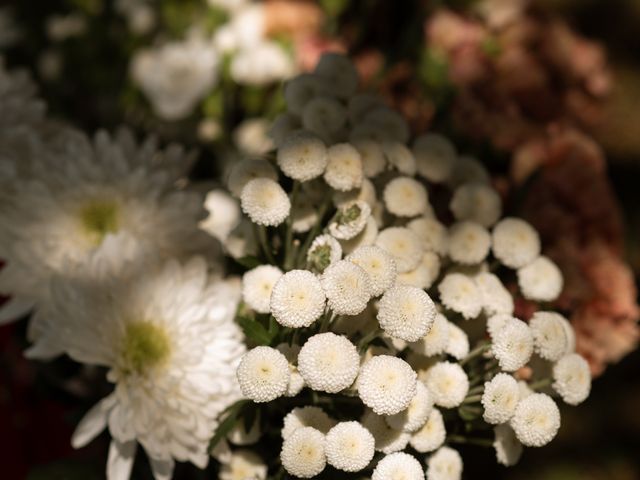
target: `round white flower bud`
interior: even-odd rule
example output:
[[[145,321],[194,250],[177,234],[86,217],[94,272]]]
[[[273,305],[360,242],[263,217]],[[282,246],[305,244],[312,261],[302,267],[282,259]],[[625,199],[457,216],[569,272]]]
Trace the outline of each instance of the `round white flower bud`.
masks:
[[[402,174],[412,176],[416,174],[416,161],[410,149],[403,143],[392,141],[387,141],[382,143],[382,147],[387,163],[392,167],[396,169]]]
[[[561,358],[569,350],[569,346],[565,326],[562,321],[563,317],[559,313],[538,311],[533,316],[529,322],[529,326],[533,334],[535,351],[541,357],[550,361],[555,361]]]
[[[444,352],[447,346],[449,337],[449,323],[445,316],[440,313],[436,313],[433,323],[428,333],[421,339],[408,345],[410,349],[416,353],[426,356],[431,356],[438,355]]]
[[[436,315],[435,305],[427,293],[419,288],[403,285],[397,285],[388,289],[380,299],[377,317],[381,328],[390,336],[410,342],[418,341],[427,334],[433,323]]]
[[[327,149],[322,140],[312,133],[304,131],[297,131],[287,137],[277,152],[277,161],[278,165],[285,175],[296,180],[306,182],[323,174],[327,165]]]
[[[304,108],[302,116],[302,124],[305,129],[314,133],[326,140],[329,141],[339,132],[344,129],[347,118],[347,113],[345,108],[340,102],[333,98],[324,96],[320,96],[314,98],[307,102]]]
[[[561,293],[563,286],[563,278],[560,270],[555,263],[545,256],[540,256],[529,264],[517,270],[518,284],[524,297],[530,300],[546,302],[555,300]]]
[[[291,410],[284,418],[284,424],[281,433],[283,439],[287,439],[297,430],[304,427],[311,427],[325,434],[338,423],[324,412],[321,408],[314,406],[306,406],[304,407],[297,407]]]
[[[469,388],[469,381],[467,375],[459,364],[448,362],[439,362],[430,368],[426,373],[424,380],[425,384],[433,396],[435,405],[447,408],[457,407],[462,403],[466,396]]]
[[[494,426],[494,432],[495,438],[493,443],[496,453],[496,458],[498,463],[505,466],[514,466],[519,460],[523,451],[523,447],[521,443],[517,438],[511,426],[506,424]]]
[[[344,143],[334,145],[327,150],[328,161],[324,177],[327,184],[336,190],[343,191],[348,191],[361,186],[364,176],[361,158],[359,153],[351,144]]]
[[[324,470],[326,463],[326,457],[324,447],[325,435],[319,431],[311,427],[302,427],[293,432],[289,437],[284,440],[280,456],[282,465],[289,474],[301,478],[310,478],[314,477]]]
[[[474,265],[483,261],[488,255],[491,245],[491,237],[488,231],[482,225],[468,221],[462,221],[451,226],[448,233],[449,248],[448,251],[449,256],[453,261],[466,265]]]
[[[419,264],[422,258],[423,250],[419,239],[416,234],[407,228],[401,227],[389,227],[379,233],[375,244],[387,252],[394,258],[398,272],[402,273],[410,271],[416,268]]]
[[[524,366],[530,359],[533,352],[534,342],[532,332],[528,325],[520,320],[510,317],[492,338],[492,343],[491,350],[494,356],[498,361],[501,369],[508,372],[513,372]]]
[[[486,315],[491,316],[498,314],[506,314],[511,315],[514,310],[514,303],[512,295],[504,286],[498,277],[491,273],[483,272],[476,275],[474,279],[481,293],[483,305],[483,309]]]
[[[340,260],[327,267],[323,273],[321,279],[321,284],[327,298],[328,307],[337,315],[356,315],[362,312],[366,307],[371,297],[371,289],[368,275],[362,268],[347,260]]]
[[[401,217],[414,217],[424,213],[428,205],[428,196],[426,188],[419,182],[412,178],[401,176],[394,179],[387,183],[383,193],[383,197],[385,204],[387,210],[394,215]]]
[[[287,106],[288,111],[301,116],[307,103],[314,98],[321,94],[325,83],[317,76],[312,74],[301,74],[290,80],[284,85],[284,96]]]
[[[407,408],[416,393],[417,375],[413,369],[402,359],[386,355],[379,355],[371,358],[361,367],[357,382],[358,393],[363,403],[371,408],[376,413],[382,415],[393,415]]]
[[[495,189],[488,185],[484,184],[471,183],[462,185],[455,190],[450,204],[450,208],[455,218],[460,221],[465,220],[473,221],[487,228],[496,223],[500,217],[502,212],[502,201]]]
[[[237,163],[230,169],[227,184],[230,192],[236,197],[240,197],[244,186],[250,181],[257,178],[266,178],[277,182],[278,176],[276,170],[268,161],[257,159],[244,159]]]
[[[427,420],[423,426],[413,434],[410,440],[410,445],[417,451],[421,453],[425,453],[433,451],[440,447],[444,443],[446,436],[446,430],[443,418],[441,412],[437,409],[433,407]]]
[[[469,155],[460,155],[455,163],[450,177],[448,183],[454,187],[460,185],[468,183],[490,183],[490,176],[487,170],[479,160]]]
[[[435,218],[424,218],[415,219],[408,223],[408,228],[417,235],[425,251],[431,251],[436,253],[441,256],[447,253],[448,249],[448,233],[446,227]]]
[[[371,291],[371,296],[376,297],[382,294],[390,288],[394,283],[397,275],[395,262],[391,256],[381,248],[373,245],[359,247],[353,251],[346,259],[363,269],[368,274]]]
[[[315,335],[309,338],[303,346],[298,356],[298,369],[308,386],[314,390],[330,393],[337,393],[352,385],[358,374],[360,359],[356,347],[345,337],[329,332]]]
[[[242,288],[243,300],[250,308],[259,313],[270,313],[270,304],[271,294],[275,284],[284,273],[278,267],[270,265],[261,265],[246,272],[242,278]]]
[[[325,80],[325,84],[329,86],[333,95],[342,98],[347,98],[354,94],[357,88],[359,79],[357,71],[349,58],[342,54],[336,53],[324,53],[316,65],[314,72]]]
[[[364,427],[359,422],[353,421],[339,423],[329,431],[326,436],[325,449],[328,463],[337,469],[348,472],[356,472],[362,470],[367,467],[373,458],[375,451],[375,441],[373,435]]]
[[[294,328],[308,327],[323,314],[325,306],[325,296],[319,279],[312,272],[305,270],[291,270],[283,275],[276,283],[273,288],[270,303],[271,312],[278,323],[284,326]]]
[[[539,236],[537,232],[530,224],[523,220],[518,218],[507,217],[503,219],[495,225],[492,234],[492,247],[494,256],[503,264],[514,269],[522,267],[530,263],[540,255],[541,247]]]
[[[290,376],[289,363],[283,354],[271,347],[259,346],[246,353],[243,357],[236,372],[241,391],[244,396],[258,403],[271,401],[285,394],[289,383]]]
[[[460,480],[462,476],[463,466],[463,462],[459,453],[453,449],[445,446],[442,447],[427,460],[427,480]]]
[[[242,190],[241,197],[241,205],[243,212],[247,214],[252,222],[264,226],[276,226],[281,224],[289,215],[291,208],[291,204],[289,198],[286,193],[279,184],[270,179],[264,178],[256,178],[248,182]]]
[[[392,479],[413,480],[424,480],[424,473],[420,464],[414,457],[403,452],[398,452],[387,455],[377,463],[372,475],[371,480],[388,480]]]
[[[364,175],[369,178],[373,178],[380,174],[386,167],[386,159],[381,145],[376,141],[369,139],[354,139],[353,144],[360,154],[363,168]]]
[[[422,135],[416,138],[413,144],[413,152],[416,160],[417,170],[418,174],[426,179],[435,183],[440,183],[448,180],[451,175],[454,166],[457,160],[457,154],[454,145],[445,137],[441,135],[432,133]]]
[[[543,446],[550,442],[556,435],[560,426],[560,413],[557,406],[551,397],[545,394],[539,393],[534,393],[520,401],[512,418],[510,424],[514,431],[518,439],[524,446],[533,447],[538,447]]]
[[[466,333],[462,329],[452,322],[448,322],[448,341],[444,352],[458,360],[462,360],[469,354],[470,348],[469,339]]]
[[[406,409],[394,415],[385,418],[389,426],[395,429],[410,433],[414,432],[421,428],[426,422],[433,409],[433,399],[431,394],[422,382],[417,382],[417,390],[415,395]]]
[[[391,428],[387,423],[384,416],[375,414],[372,410],[367,409],[364,414],[361,421],[364,427],[371,432],[375,440],[375,450],[383,453],[388,454],[404,450],[408,444],[411,434]]]
[[[480,314],[482,307],[482,296],[475,282],[469,276],[459,273],[448,273],[438,286],[438,290],[442,304],[448,309],[460,313],[467,319],[475,318]]]
[[[583,402],[589,395],[591,388],[591,375],[588,363],[583,357],[575,353],[571,353],[562,357],[553,367],[553,388],[562,398],[568,404],[573,405],[577,405]]]
[[[328,234],[322,234],[314,239],[307,253],[307,265],[310,270],[316,273],[321,273],[330,265],[342,259],[342,248],[340,244],[335,238]]]
[[[489,382],[485,382],[484,386],[484,390],[481,401],[484,408],[483,419],[490,424],[499,424],[508,422],[514,414],[519,400],[519,388],[518,383],[512,376],[505,373],[498,373]]]
[[[338,240],[348,240],[355,237],[365,229],[367,221],[371,214],[371,207],[365,201],[357,200],[345,204],[339,208],[329,225],[329,233]]]

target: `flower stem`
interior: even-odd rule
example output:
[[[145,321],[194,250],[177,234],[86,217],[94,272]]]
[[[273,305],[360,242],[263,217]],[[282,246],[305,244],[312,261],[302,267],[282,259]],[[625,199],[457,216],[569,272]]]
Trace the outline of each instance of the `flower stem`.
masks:
[[[550,378],[546,378],[529,384],[529,388],[535,391],[540,390],[546,387],[551,385],[552,381],[552,379]]]
[[[464,399],[462,403],[463,405],[472,403],[476,403],[480,401],[482,399],[482,395],[480,394],[476,394],[478,395],[472,395],[468,396]]]
[[[322,220],[328,209],[332,201],[331,195],[325,201],[321,206],[318,212],[318,220],[316,224],[307,236],[303,244],[300,249],[296,264],[300,267],[304,266],[305,257],[309,248],[311,243],[321,231],[323,224]]]
[[[470,437],[466,437],[459,435],[449,435],[446,439],[447,442],[453,443],[474,445],[478,446],[487,447],[492,447],[494,442],[490,439],[474,438]]]
[[[379,336],[382,330],[378,328],[373,330],[364,336],[358,343],[358,349],[362,352],[364,348],[370,344],[373,340]]]
[[[291,213],[286,221],[285,248],[285,253],[283,267],[285,271],[289,271],[293,266],[294,258],[296,253],[293,244],[293,217]],[[293,185],[290,203],[291,201],[292,209],[295,204],[300,186],[300,182],[294,179]]]
[[[268,242],[267,231],[266,227],[260,225],[252,224],[254,227],[254,231],[259,241],[261,247],[266,258],[269,263],[273,265],[278,265],[274,257]]]
[[[471,360],[481,355],[490,348],[491,345],[488,343],[482,343],[469,353],[464,359],[460,361],[460,365],[462,366],[469,362]]]

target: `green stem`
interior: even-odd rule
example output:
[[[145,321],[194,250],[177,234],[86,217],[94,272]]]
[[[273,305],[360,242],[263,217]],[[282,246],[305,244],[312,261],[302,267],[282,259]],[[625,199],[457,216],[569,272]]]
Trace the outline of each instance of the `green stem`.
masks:
[[[484,391],[484,384],[480,385],[478,385],[470,389],[469,390],[467,395],[472,395],[476,394],[481,393]]]
[[[285,271],[288,271],[292,269],[295,255],[295,250],[293,244],[293,216],[290,214],[286,221],[285,250],[284,262],[283,266]],[[300,186],[300,181],[294,180],[290,201],[293,208],[295,204]]]
[[[322,319],[319,331],[319,333],[323,333],[328,331],[329,327],[332,322],[334,317],[332,312],[328,311],[324,314],[324,315]]]
[[[446,439],[447,442],[451,443],[466,444],[479,446],[486,447],[492,447],[494,442],[490,439],[475,438],[469,437],[465,437],[458,435],[449,435]]]
[[[472,403],[476,403],[482,400],[482,395],[470,395],[465,398],[462,403],[463,405]]]
[[[306,255],[312,241],[317,237],[321,230],[323,226],[323,219],[332,202],[331,196],[328,196],[327,198],[321,206],[318,213],[318,220],[316,224],[307,236],[299,252],[296,264],[300,267],[303,267],[306,260]]]
[[[273,265],[278,265],[274,257],[268,242],[267,231],[266,226],[256,226],[256,224],[252,224],[254,227],[254,231],[259,241],[261,247],[266,258],[269,263]]]
[[[463,366],[470,361],[475,358],[481,355],[488,350],[492,346],[488,343],[483,343],[478,346],[467,355],[460,363],[461,366]]]
[[[540,390],[551,385],[553,379],[549,378],[545,378],[547,379],[540,380],[532,383],[528,385],[530,389],[534,390],[535,391]]]
[[[373,340],[379,336],[382,331],[382,330],[378,328],[373,330],[364,336],[358,343],[358,348],[361,353]]]

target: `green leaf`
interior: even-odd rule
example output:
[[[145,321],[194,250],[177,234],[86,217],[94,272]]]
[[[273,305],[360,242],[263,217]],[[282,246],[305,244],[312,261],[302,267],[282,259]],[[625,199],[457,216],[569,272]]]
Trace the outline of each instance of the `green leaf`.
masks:
[[[224,418],[216,430],[214,435],[211,440],[209,446],[209,450],[213,450],[217,445],[234,427],[238,419],[239,414],[247,404],[252,401],[244,399],[236,402],[226,409],[223,413]]]
[[[238,316],[237,321],[247,338],[259,345],[268,345],[272,342],[273,337],[259,321],[248,317]]]

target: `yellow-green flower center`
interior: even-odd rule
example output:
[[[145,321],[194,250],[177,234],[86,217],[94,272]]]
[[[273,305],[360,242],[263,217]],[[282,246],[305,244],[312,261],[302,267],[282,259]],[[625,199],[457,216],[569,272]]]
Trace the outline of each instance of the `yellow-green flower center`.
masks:
[[[94,200],[84,206],[80,211],[80,221],[83,228],[90,237],[92,242],[96,245],[100,243],[108,233],[112,233],[117,231],[119,226],[119,209],[117,204],[112,201]]]
[[[161,366],[168,359],[171,350],[169,338],[166,331],[160,326],[150,322],[138,322],[127,325],[122,345],[121,356],[121,364],[124,372],[128,374],[132,373],[143,374],[154,368]]]

